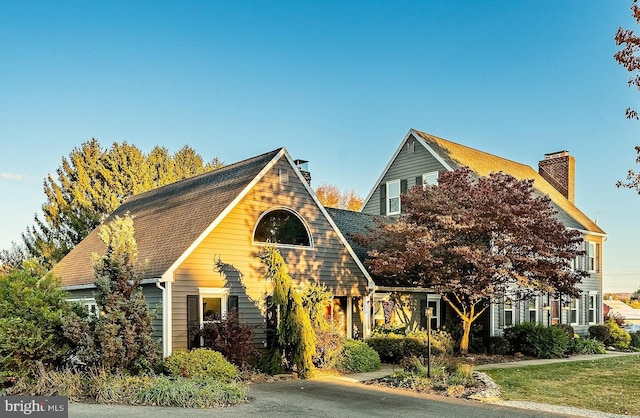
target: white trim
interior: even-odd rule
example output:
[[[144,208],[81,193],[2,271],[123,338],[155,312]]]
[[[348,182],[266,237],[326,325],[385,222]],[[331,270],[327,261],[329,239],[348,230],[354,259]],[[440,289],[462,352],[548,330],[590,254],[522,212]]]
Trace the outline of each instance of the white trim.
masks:
[[[284,206],[275,206],[266,210],[260,215],[253,228],[251,237],[252,245],[259,246],[265,246],[270,244],[279,248],[308,249],[313,249],[315,248],[313,235],[309,226],[305,219],[296,211],[294,209]],[[301,245],[289,244],[269,243],[258,241],[254,239],[257,227],[260,222],[267,214],[277,210],[283,210],[291,213],[295,215],[301,222],[307,233],[309,240],[309,246]]]
[[[567,322],[569,322],[571,326],[572,325],[579,325],[580,323],[580,299],[578,298],[572,298],[569,305],[568,315]],[[575,311],[575,321],[571,321],[572,312]],[[575,302],[575,308],[572,306]]]
[[[198,288],[199,302],[199,320],[201,327],[204,323],[203,298],[221,298],[221,319],[226,318],[227,312],[228,298],[230,294],[230,288]]]
[[[173,273],[182,263],[218,225],[265,175],[279,160],[282,156],[287,154],[285,149],[281,148],[278,153],[274,156],[270,162],[266,164],[263,168],[254,178],[236,197],[200,235],[174,262],[163,274],[161,278],[160,282],[174,281]],[[298,172],[297,168],[294,172]]]
[[[156,287],[162,291],[162,303],[163,307],[162,314],[162,336],[163,356],[168,357],[172,352],[172,313],[171,300],[172,302],[171,293],[171,282],[164,283],[164,288],[160,282],[156,282]]]
[[[585,318],[585,322],[589,325],[593,325],[598,323],[598,292],[590,291],[587,297],[587,318]],[[593,321],[590,321],[590,317],[589,319],[591,308],[591,300],[592,296],[594,298],[593,311]],[[602,309],[599,310],[602,311]]]
[[[346,317],[346,326],[347,330],[346,334],[347,338],[353,338],[353,299],[351,296],[347,296]]]
[[[365,339],[370,337],[372,328],[371,319],[371,296],[362,296],[363,300],[363,336]]]
[[[436,306],[432,315],[431,319],[436,319],[436,325],[435,329],[439,329],[442,323],[441,319],[441,302],[442,298],[440,294],[430,293],[426,295],[426,309],[429,309],[429,302],[435,302]],[[426,319],[429,320],[429,318]],[[426,317],[426,312],[425,315]]]

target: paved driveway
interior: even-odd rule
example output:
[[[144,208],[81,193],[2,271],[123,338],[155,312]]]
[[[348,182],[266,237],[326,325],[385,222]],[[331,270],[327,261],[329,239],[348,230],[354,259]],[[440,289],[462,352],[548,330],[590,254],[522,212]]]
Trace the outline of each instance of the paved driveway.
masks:
[[[428,417],[457,418],[461,417],[482,418],[567,417],[567,415],[554,414],[461,400],[414,394],[409,392],[327,379],[319,380],[293,380],[251,385],[249,394],[252,399],[247,403],[231,407],[208,410],[150,407],[107,406],[103,405],[70,404],[69,417],[85,418],[106,417],[152,417],[156,418],[173,417],[250,417],[254,418],[285,417],[367,417]]]

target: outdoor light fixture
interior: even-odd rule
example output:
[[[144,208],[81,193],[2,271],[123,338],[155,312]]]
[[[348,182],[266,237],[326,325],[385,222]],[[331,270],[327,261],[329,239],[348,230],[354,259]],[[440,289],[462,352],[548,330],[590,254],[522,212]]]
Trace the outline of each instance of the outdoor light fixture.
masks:
[[[433,315],[433,308],[430,307],[426,309],[427,323],[427,338],[428,342],[427,365],[427,377],[429,378],[431,377],[430,373],[430,369],[431,347],[431,340],[430,336],[431,332],[431,319]]]

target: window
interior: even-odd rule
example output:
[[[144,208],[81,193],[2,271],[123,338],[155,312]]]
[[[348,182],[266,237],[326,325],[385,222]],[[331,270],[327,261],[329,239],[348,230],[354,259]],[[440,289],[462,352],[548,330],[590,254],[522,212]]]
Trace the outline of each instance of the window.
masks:
[[[79,304],[80,306],[84,306],[88,311],[90,316],[93,317],[98,317],[99,315],[98,307],[94,298],[82,298],[80,299],[69,299],[66,301]]]
[[[431,329],[438,329],[440,326],[440,302],[441,298],[439,294],[427,294],[427,309],[431,309]]]
[[[438,174],[440,174],[437,171],[423,174],[423,180],[422,178],[423,187],[426,185],[438,185]]]
[[[289,173],[287,170],[283,169],[279,169],[278,172],[279,178],[279,182],[281,185],[285,185],[289,183]]]
[[[574,299],[570,302],[569,309],[569,321],[571,325],[578,325],[579,321],[579,315],[578,317],[579,307],[579,303],[578,299]]]
[[[528,317],[528,322],[537,323],[538,321],[538,299],[539,298],[535,297],[529,300]]]
[[[199,318],[201,318],[201,323],[220,321],[226,316],[228,303],[229,289],[219,288],[199,288],[199,306],[200,310],[199,314]]]
[[[254,242],[311,247],[311,242],[310,234],[303,221],[292,211],[285,209],[276,209],[267,212],[262,215],[257,224],[254,234]]]
[[[505,298],[504,305],[504,325],[505,327],[512,326],[514,323],[514,319],[513,302],[511,298]]]
[[[598,272],[598,244],[593,242],[588,242],[587,261],[587,270],[590,272]]]
[[[410,153],[414,153],[415,151],[415,141],[410,141],[406,143],[407,152]]]
[[[401,189],[400,184],[400,180],[394,180],[386,183],[387,208],[387,215],[391,215],[400,214],[401,210],[400,205],[400,195]]]
[[[597,294],[589,294],[588,299],[588,323],[591,324],[595,324],[596,322],[596,316],[597,298]]]

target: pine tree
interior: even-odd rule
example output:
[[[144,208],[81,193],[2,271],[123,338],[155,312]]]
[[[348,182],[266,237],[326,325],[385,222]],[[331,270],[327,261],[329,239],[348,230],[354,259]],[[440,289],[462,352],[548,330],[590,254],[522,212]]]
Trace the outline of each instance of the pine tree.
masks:
[[[303,307],[302,296],[298,290],[294,288],[292,279],[287,272],[287,267],[284,260],[276,247],[267,245],[260,257],[262,261],[267,267],[266,279],[274,282],[274,288],[272,296],[272,303],[278,307],[279,313],[277,332],[277,344],[273,347],[272,358],[283,361],[286,367],[291,368],[295,367],[298,374],[302,379],[308,377],[314,372],[313,357],[315,353],[315,334],[312,327],[309,312]]]

